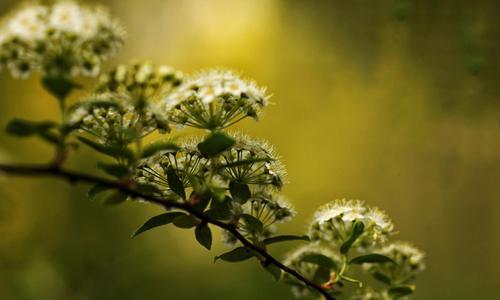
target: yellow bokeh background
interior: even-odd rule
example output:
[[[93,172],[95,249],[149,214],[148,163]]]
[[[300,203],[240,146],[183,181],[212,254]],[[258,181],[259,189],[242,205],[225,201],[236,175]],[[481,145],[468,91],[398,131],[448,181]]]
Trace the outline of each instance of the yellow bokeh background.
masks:
[[[399,232],[398,238],[412,241],[426,252],[427,269],[419,278],[415,299],[438,300],[498,299],[500,282],[500,81],[500,6],[498,1],[414,1],[410,0],[378,1],[199,0],[108,0],[98,2],[108,6],[127,28],[128,36],[126,46],[107,66],[135,59],[170,65],[187,73],[210,67],[232,68],[268,87],[274,98],[259,122],[243,121],[233,129],[270,141],[285,161],[290,181],[283,191],[295,205],[299,215],[290,223],[281,227],[283,233],[303,233],[315,208],[336,198],[362,199],[385,210],[393,219]],[[254,263],[231,264],[213,263],[213,256],[225,250],[218,238],[211,253],[197,245],[191,232],[173,228],[158,229],[133,240],[129,239],[130,233],[147,218],[161,211],[157,208],[135,203],[109,208],[87,200],[84,186],[71,186],[56,180],[13,179],[2,176],[0,180],[0,299],[280,299],[291,299],[287,286],[276,283]],[[3,71],[0,75],[0,127],[14,117],[37,119],[57,118],[57,103],[41,89],[38,76],[18,82]],[[44,162],[50,158],[51,148],[36,140],[17,140],[1,131],[0,136],[0,162]],[[71,167],[95,173],[95,162],[103,158],[82,147],[69,163]],[[1,0],[0,11],[3,15],[15,7],[18,1]],[[275,247],[272,252],[281,258],[293,244]],[[92,87],[92,80],[82,80],[88,88]]]

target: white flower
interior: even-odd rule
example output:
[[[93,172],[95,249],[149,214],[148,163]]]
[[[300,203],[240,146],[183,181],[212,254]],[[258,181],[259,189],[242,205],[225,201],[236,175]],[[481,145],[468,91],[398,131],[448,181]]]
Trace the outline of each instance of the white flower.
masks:
[[[55,4],[52,8],[51,13],[49,19],[49,26],[53,29],[59,30],[64,32],[68,32],[78,34],[82,33],[84,27],[85,21],[85,17],[84,12],[81,7],[77,3],[70,1],[62,1]],[[87,25],[88,26],[95,22],[88,22]],[[87,31],[90,29],[86,28]],[[86,33],[89,34],[90,32]]]
[[[372,208],[365,205],[364,202],[357,200],[336,200],[321,207],[316,213],[309,227],[309,234],[313,240],[323,240],[336,243],[340,245],[350,237],[355,223],[360,221],[364,226],[364,230],[362,234],[356,241],[354,245],[363,248],[368,248],[385,242],[389,236],[393,233],[393,226],[392,222],[385,213],[377,208]]]
[[[104,60],[116,53],[123,43],[125,33],[104,9],[82,5],[77,2],[69,1],[56,2],[53,6],[46,6],[35,4],[22,7],[8,18],[4,27],[0,29],[9,38],[3,41],[1,57],[3,64],[9,66],[12,75],[16,77],[28,77],[33,70],[38,70],[48,77],[72,77],[80,75],[89,76],[97,76]]]
[[[48,10],[45,6],[37,5],[31,5],[33,6],[28,6],[18,12],[8,23],[8,30],[10,31],[11,35],[16,36],[29,42],[36,40],[40,40],[45,38],[47,27],[46,21],[45,21],[48,11]]]
[[[406,284],[413,283],[416,279],[416,275],[425,269],[424,259],[425,255],[423,252],[408,242],[402,241],[397,241],[372,252],[381,254],[391,258],[396,264],[391,263],[383,264],[366,264],[362,266],[371,273],[377,273],[389,279],[394,285],[401,284]]]
[[[140,161],[134,178],[137,182],[149,184],[155,186],[167,196],[176,196],[171,190],[168,183],[167,172],[168,168],[173,168],[185,187],[191,187],[191,180],[196,177],[201,177],[206,171],[208,160],[202,156],[198,149],[192,146],[198,144],[200,140],[191,140],[178,147],[173,147],[169,150],[163,150],[158,152],[151,156]]]
[[[271,186],[280,189],[286,181],[286,171],[279,157],[268,143],[262,140],[254,139],[242,134],[232,134],[235,141],[234,146],[230,149],[221,154],[221,161],[226,164],[233,164],[217,170],[218,174],[224,179],[228,181],[234,181],[238,183],[252,185],[262,187]],[[253,161],[255,162],[241,164],[238,162]]]
[[[388,256],[392,258],[401,265],[408,264],[412,270],[417,271],[421,271],[425,269],[425,265],[423,261],[425,254],[410,243],[402,241],[397,241],[393,243],[381,249],[380,248],[380,253]]]
[[[247,117],[253,118],[257,120],[261,111],[268,103],[269,96],[264,88],[260,88],[252,81],[241,79],[239,75],[234,72],[226,70],[209,70],[195,75],[189,78],[179,87],[177,91],[164,99],[164,108],[169,115],[170,120],[177,124],[212,130],[225,128]]]

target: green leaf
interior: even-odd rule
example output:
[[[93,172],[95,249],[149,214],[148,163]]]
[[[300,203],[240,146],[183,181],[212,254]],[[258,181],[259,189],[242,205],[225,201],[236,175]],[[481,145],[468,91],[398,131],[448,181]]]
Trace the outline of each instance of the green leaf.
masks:
[[[134,161],[134,154],[129,148],[116,145],[107,145],[95,142],[91,140],[81,136],[76,138],[81,142],[85,144],[95,150],[99,152],[115,158],[119,157],[124,158],[130,161]]]
[[[184,213],[180,212],[168,212],[153,217],[151,218],[147,221],[139,228],[133,233],[132,238],[135,237],[144,232],[154,228],[172,223],[173,219],[180,216],[185,215]]]
[[[403,285],[399,286],[393,287],[388,290],[389,294],[390,295],[396,299],[402,297],[412,294],[415,290],[415,286],[411,285]]]
[[[94,184],[88,191],[87,194],[89,198],[89,199],[94,200],[98,194],[110,190],[114,189],[110,187],[109,186],[97,183],[98,184]]]
[[[391,279],[383,273],[376,271],[371,274],[377,280],[384,283],[388,285],[391,285]]]
[[[244,203],[251,197],[251,194],[249,186],[247,184],[239,183],[233,180],[229,182],[229,188],[231,195],[235,201],[236,201],[243,204]]]
[[[120,204],[126,201],[129,195],[120,191],[116,191],[114,192],[104,200],[103,204],[106,205],[115,205]]]
[[[314,264],[330,269],[336,268],[336,265],[334,261],[330,258],[322,254],[311,254],[307,255],[302,258],[302,262],[305,262]]]
[[[288,241],[298,241],[296,240],[308,241],[310,240],[308,236],[304,236],[286,235],[280,235],[282,236],[277,236],[268,238],[263,241],[264,245],[268,245],[276,243]]]
[[[190,215],[183,214],[183,215],[178,216],[173,219],[173,223],[176,227],[186,229],[191,228],[197,225],[198,223],[198,221],[194,216]]]
[[[219,220],[229,220],[231,216],[230,211],[225,209],[220,209],[210,208],[204,212],[204,214],[214,219]]]
[[[156,186],[152,184],[148,183],[136,183],[135,190],[143,194],[148,195],[161,194],[161,190]]]
[[[128,175],[129,173],[129,169],[127,166],[116,164],[112,164],[98,163],[97,165],[99,169],[103,170],[105,172],[109,175],[114,176],[112,177],[122,178]]]
[[[227,135],[221,132],[213,132],[202,142],[198,144],[198,148],[202,154],[206,157],[213,157],[227,150],[233,146],[235,142],[235,140]]]
[[[160,142],[156,142],[149,145],[144,148],[141,154],[141,158],[144,158],[149,157],[155,154],[160,151],[175,152],[179,151],[180,147],[173,142],[171,141],[158,141]]]
[[[366,254],[368,255],[364,255],[353,258],[349,263],[350,264],[354,264],[373,263],[384,263],[391,262],[395,264],[396,264],[392,259],[386,256],[379,254]]]
[[[275,265],[270,263],[266,263],[264,260],[262,263],[261,261],[261,266],[274,277],[275,280],[278,281],[281,279],[282,270],[278,267]]]
[[[42,83],[46,90],[47,90],[56,98],[61,101],[65,99],[73,90],[77,88],[81,88],[81,85],[77,84],[69,78],[59,77],[55,77],[47,76],[42,79]]]
[[[245,229],[251,233],[259,233],[263,232],[264,228],[264,226],[262,222],[258,219],[251,215],[247,214],[242,214],[241,217],[245,224]]]
[[[340,250],[342,254],[346,254],[354,243],[363,232],[364,230],[364,225],[362,222],[356,221],[354,225],[353,224],[353,229],[351,234],[349,238],[343,243],[340,249]]]
[[[318,265],[318,268],[317,268],[313,277],[313,282],[318,283],[316,284],[321,284],[326,282],[329,281],[331,272],[330,273],[330,268],[324,266]]]
[[[184,187],[182,182],[178,176],[177,175],[174,169],[170,166],[167,169],[167,178],[168,184],[171,190],[178,195],[184,199],[186,199],[186,196]]]
[[[212,241],[212,236],[211,231],[207,224],[203,223],[201,223],[196,227],[195,232],[195,236],[197,241],[203,246],[207,249],[209,250],[211,249]]]
[[[238,262],[243,261],[249,259],[254,256],[253,251],[245,247],[239,247],[232,250],[221,255],[215,257],[214,262],[215,262],[220,259],[227,262]]]
[[[60,137],[50,131],[58,126],[56,123],[49,121],[31,121],[20,119],[14,119],[9,122],[6,128],[6,132],[11,135],[24,138],[25,137],[35,136],[35,135],[40,137],[46,141],[56,145],[60,143]]]

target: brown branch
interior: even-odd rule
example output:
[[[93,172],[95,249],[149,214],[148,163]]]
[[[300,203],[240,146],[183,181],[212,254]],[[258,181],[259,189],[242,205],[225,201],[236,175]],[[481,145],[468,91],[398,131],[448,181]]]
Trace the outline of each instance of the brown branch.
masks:
[[[187,203],[180,203],[173,200],[168,200],[157,197],[144,194],[133,189],[122,183],[92,175],[81,173],[52,166],[42,165],[10,165],[0,164],[0,171],[13,176],[34,177],[48,176],[63,179],[73,183],[82,182],[103,185],[123,192],[133,197],[141,198],[150,203],[159,205],[167,209],[176,208],[187,212],[195,216],[204,222],[209,223],[226,230],[233,234],[244,246],[260,254],[267,262],[276,266],[318,292],[327,300],[336,300],[325,289],[309,280],[294,270],[283,264],[265,250],[255,245],[247,239],[238,231],[234,225],[225,223],[215,219],[195,209]]]

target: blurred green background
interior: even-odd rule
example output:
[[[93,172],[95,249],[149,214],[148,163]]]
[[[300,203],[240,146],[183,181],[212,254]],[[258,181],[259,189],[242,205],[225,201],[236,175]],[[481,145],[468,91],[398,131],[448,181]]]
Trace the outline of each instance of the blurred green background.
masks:
[[[282,227],[282,233],[302,233],[315,208],[335,198],[358,198],[385,209],[396,223],[400,238],[412,241],[427,252],[427,269],[419,278],[416,299],[499,299],[500,275],[500,55],[500,1],[410,1],[339,1],[218,0],[214,1],[110,0],[104,1],[129,30],[126,46],[113,62],[126,62],[131,59],[150,59],[156,63],[169,64],[188,73],[203,68],[221,66],[233,68],[269,87],[275,104],[268,108],[260,122],[244,121],[237,129],[272,142],[287,164],[290,182],[283,191],[294,203],[299,214],[293,222]],[[0,183],[0,299],[93,299],[291,299],[286,285],[277,284],[253,262],[236,265],[213,262],[212,257],[225,249],[219,242],[211,253],[197,245],[191,232],[170,228],[155,230],[133,240],[129,238],[131,232],[149,217],[160,212],[158,208],[136,203],[110,208],[85,200],[85,186],[73,187],[56,180],[13,179],[2,177]],[[37,119],[57,118],[57,104],[43,91],[36,76],[26,81],[15,81],[4,71],[0,76],[0,127],[14,116]],[[8,137],[2,132],[0,136],[0,162],[45,162],[51,157],[50,148],[35,140],[22,141]],[[70,161],[72,167],[93,171],[96,156],[82,147],[79,155]],[[2,15],[14,7],[18,1],[0,0],[0,11]],[[279,257],[290,248],[279,246],[272,251]]]

